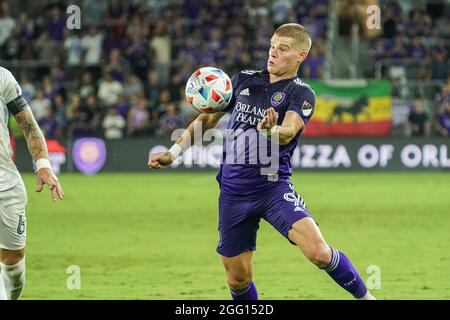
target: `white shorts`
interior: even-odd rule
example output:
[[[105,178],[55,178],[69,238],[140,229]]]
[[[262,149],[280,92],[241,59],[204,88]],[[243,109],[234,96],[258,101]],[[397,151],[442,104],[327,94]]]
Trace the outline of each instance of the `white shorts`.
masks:
[[[25,248],[26,236],[26,225],[25,208],[28,200],[25,187],[22,181],[14,187],[8,190],[0,191],[0,248],[11,250],[19,250]]]

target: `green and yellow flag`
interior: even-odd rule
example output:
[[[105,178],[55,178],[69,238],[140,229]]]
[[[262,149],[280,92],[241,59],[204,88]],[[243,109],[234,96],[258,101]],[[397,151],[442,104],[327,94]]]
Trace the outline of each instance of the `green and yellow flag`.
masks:
[[[392,127],[392,108],[391,85],[390,81],[335,81],[326,83],[323,81],[306,81],[315,90],[316,96],[316,102],[315,111],[305,130],[305,135],[310,136],[384,136],[389,135]]]

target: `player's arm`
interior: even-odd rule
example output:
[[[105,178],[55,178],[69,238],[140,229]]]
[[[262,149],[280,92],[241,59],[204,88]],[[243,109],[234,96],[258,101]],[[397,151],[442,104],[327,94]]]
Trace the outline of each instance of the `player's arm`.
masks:
[[[301,89],[299,89],[293,97],[288,107],[281,125],[277,125],[277,120],[278,116],[273,107],[267,109],[265,116],[258,124],[257,129],[268,138],[271,139],[278,138],[278,143],[283,145],[288,144],[293,140],[298,133],[302,131],[305,126],[311,118],[314,111],[315,103],[315,93],[309,86],[301,85]]]
[[[63,200],[64,193],[56,175],[52,171],[50,163],[48,159],[48,153],[45,139],[32,113],[31,109],[24,100],[21,102],[22,106],[16,109],[13,113],[17,122],[20,127],[27,142],[28,148],[31,155],[36,162],[37,183],[36,192],[41,192],[45,183],[51,191],[53,202],[58,198]]]
[[[304,125],[296,113],[292,112],[287,112],[283,121],[282,125],[276,125],[277,123],[278,114],[273,107],[267,109],[265,117],[259,122],[257,128],[261,133],[265,134],[268,138],[272,138],[276,133],[278,136],[278,140],[279,144],[286,144],[290,143],[293,138],[303,129]]]
[[[157,153],[150,155],[148,163],[149,168],[156,169],[160,169],[166,166],[171,164],[174,160],[184,152],[190,148],[196,141],[195,139],[200,139],[205,131],[212,128],[216,126],[218,122],[226,113],[218,112],[219,113],[207,114],[201,114],[194,120],[177,140],[175,144],[167,152]],[[193,132],[201,132],[201,135],[195,134]]]

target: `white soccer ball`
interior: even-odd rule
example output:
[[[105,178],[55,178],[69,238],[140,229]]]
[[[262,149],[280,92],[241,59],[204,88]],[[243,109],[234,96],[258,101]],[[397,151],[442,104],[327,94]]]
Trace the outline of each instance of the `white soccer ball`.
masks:
[[[214,113],[223,110],[231,101],[233,89],[231,81],[228,75],[223,71],[217,68],[211,67],[202,67],[193,73],[187,82],[185,90],[188,103],[198,111],[204,113]]]

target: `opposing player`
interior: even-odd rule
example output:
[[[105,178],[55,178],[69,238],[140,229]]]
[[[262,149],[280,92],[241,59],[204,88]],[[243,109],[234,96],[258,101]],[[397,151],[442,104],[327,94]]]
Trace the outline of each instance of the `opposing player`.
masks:
[[[272,36],[266,70],[254,72],[243,71],[232,76],[233,98],[226,111],[231,113],[227,132],[234,132],[233,139],[241,135],[251,138],[249,143],[236,143],[234,149],[228,148],[231,134],[227,134],[222,164],[217,179],[220,185],[219,208],[219,227],[220,239],[216,251],[221,255],[232,297],[236,300],[252,300],[258,298],[257,290],[252,278],[252,253],[256,248],[256,237],[260,219],[264,219],[268,222],[293,244],[297,245],[303,254],[315,265],[329,274],[337,284],[350,293],[357,299],[374,299],[367,289],[355,268],[344,254],[326,243],[316,223],[308,212],[305,202],[295,191],[289,179],[292,172],[290,160],[302,131],[314,112],[315,94],[313,90],[296,76],[299,66],[306,59],[312,43],[309,33],[302,25],[292,23],[280,26]],[[204,131],[214,127],[223,114],[201,114],[187,129],[168,152],[150,155],[148,166],[158,170],[168,165],[194,142],[194,131],[198,125]],[[250,146],[256,145],[261,137],[257,133],[265,135],[267,144],[274,138],[279,150],[271,150],[271,154],[277,156],[279,165],[277,171],[266,175],[262,174],[263,163],[252,164],[236,161],[237,155],[251,155]],[[258,137],[258,141],[251,141],[252,131]]]
[[[19,298],[23,290],[25,279],[25,256],[26,224],[25,209],[27,202],[26,189],[19,173],[12,159],[12,153],[7,125],[9,113],[13,114],[22,131],[25,138],[31,155],[36,162],[37,185],[36,192],[42,192],[44,184],[50,188],[53,201],[58,198],[63,200],[64,194],[57,177],[53,172],[48,157],[46,143],[44,137],[35,120],[31,110],[21,93],[21,89],[11,72],[4,68],[0,67],[0,202],[0,260],[1,264],[0,289],[0,300],[15,300]]]

